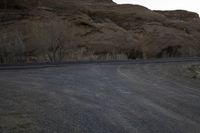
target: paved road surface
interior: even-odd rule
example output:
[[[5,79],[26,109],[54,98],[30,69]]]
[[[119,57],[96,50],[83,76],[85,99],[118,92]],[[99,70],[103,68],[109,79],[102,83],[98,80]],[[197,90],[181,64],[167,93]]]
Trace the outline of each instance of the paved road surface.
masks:
[[[53,67],[37,69],[3,70],[0,71],[0,133],[200,133],[200,79],[192,79],[190,74],[186,68],[191,64],[200,64],[197,60],[192,62],[162,63],[147,63],[143,64],[125,63],[83,64],[76,64],[66,65],[59,67]]]

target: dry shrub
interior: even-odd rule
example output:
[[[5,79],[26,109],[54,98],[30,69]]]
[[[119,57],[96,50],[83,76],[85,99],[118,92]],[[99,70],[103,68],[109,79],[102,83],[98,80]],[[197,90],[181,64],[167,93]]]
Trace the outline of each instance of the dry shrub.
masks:
[[[39,57],[43,57],[44,61],[49,62],[59,62],[73,60],[103,60],[126,59],[128,58],[125,52],[118,52],[121,50],[113,50],[117,48],[109,47],[102,51],[103,54],[98,54],[100,53],[96,52],[96,48],[88,48],[87,44],[81,45],[81,38],[79,34],[78,36],[77,30],[75,26],[67,22],[54,21],[50,21],[52,22],[44,23],[32,24],[32,25],[28,27],[31,27],[32,36],[30,40],[30,47],[34,46],[37,50],[37,54]]]
[[[14,33],[14,37],[10,40],[8,41],[9,38],[7,36],[1,37],[0,42],[0,63],[6,64],[13,63],[24,63],[26,59],[25,58],[25,44],[22,38],[23,38],[21,33],[17,31]]]
[[[132,48],[132,46],[121,45],[103,44],[105,45],[97,44],[91,45],[84,41],[79,32],[76,26],[66,21],[55,20],[49,22],[45,21],[41,22],[42,21],[34,21],[34,23],[28,24],[19,30],[15,30],[14,38],[13,36],[8,37],[5,33],[5,37],[0,37],[0,63],[39,63],[44,62],[57,63],[71,60],[75,61],[84,60],[121,60],[131,58],[131,59],[136,58],[137,54],[135,49]],[[10,40],[15,40],[11,42]]]
[[[51,62],[60,62],[64,60],[67,53],[68,52],[74,48],[74,46],[72,43],[74,39],[75,36],[71,30],[71,32],[66,28],[70,26],[68,22],[51,21],[52,22],[44,23],[46,22],[42,23],[32,24],[31,29],[32,34],[31,37],[30,41],[30,45],[36,47],[38,53],[37,53],[39,56],[44,58],[44,61]]]

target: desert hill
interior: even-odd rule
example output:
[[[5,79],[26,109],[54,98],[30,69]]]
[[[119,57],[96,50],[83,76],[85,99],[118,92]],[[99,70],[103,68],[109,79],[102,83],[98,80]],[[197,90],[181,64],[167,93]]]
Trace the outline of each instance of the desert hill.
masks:
[[[139,5],[118,5],[110,0],[34,0],[6,0],[0,2],[0,62],[3,63],[40,62],[51,62],[67,60],[109,59],[136,58],[150,58],[196,56],[200,56],[200,19],[198,14],[193,12],[177,10],[178,11],[153,11]]]

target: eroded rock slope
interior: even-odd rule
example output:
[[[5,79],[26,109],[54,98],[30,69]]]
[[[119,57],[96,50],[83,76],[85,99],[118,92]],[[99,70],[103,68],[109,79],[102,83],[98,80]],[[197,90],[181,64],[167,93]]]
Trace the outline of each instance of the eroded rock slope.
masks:
[[[169,57],[190,56],[200,56],[200,22],[199,15],[195,13],[186,11],[153,11],[138,5],[118,5],[110,0],[39,0],[41,1],[33,0],[7,0],[7,3],[1,1],[0,20],[0,63],[33,61],[60,61],[66,59],[79,59],[120,58],[124,57],[133,58]]]

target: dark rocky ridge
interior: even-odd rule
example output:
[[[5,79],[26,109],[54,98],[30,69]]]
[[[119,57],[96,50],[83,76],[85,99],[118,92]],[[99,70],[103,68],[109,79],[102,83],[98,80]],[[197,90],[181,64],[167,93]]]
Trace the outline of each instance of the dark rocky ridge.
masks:
[[[25,45],[22,54],[28,56],[25,58],[33,58],[39,60],[47,46],[43,46],[44,44],[48,45],[49,43],[47,38],[55,37],[57,32],[62,33],[63,38],[62,41],[69,50],[64,52],[66,57],[72,54],[76,53],[75,56],[81,53],[81,57],[86,56],[94,56],[94,58],[110,55],[115,56],[119,54],[127,55],[130,58],[137,58],[141,57],[145,58],[158,57],[168,57],[191,56],[200,56],[200,20],[198,14],[186,11],[153,11],[138,5],[118,5],[110,0],[42,0],[38,1],[22,0],[17,0],[10,2],[8,0],[7,6],[1,6],[0,17],[0,34],[1,36],[0,41],[3,46],[7,45],[16,46],[16,42],[12,40],[17,40]],[[0,55],[1,62],[9,62],[7,58],[12,58],[5,55],[5,53]],[[0,5],[5,5],[3,1],[1,1]],[[3,47],[0,47],[0,52],[3,51]],[[13,51],[6,50],[9,52],[13,54]]]
[[[176,10],[174,11],[154,11],[156,12],[164,15],[170,19],[179,20],[184,20],[184,21],[188,20],[199,19],[199,15],[197,13],[181,10]]]

